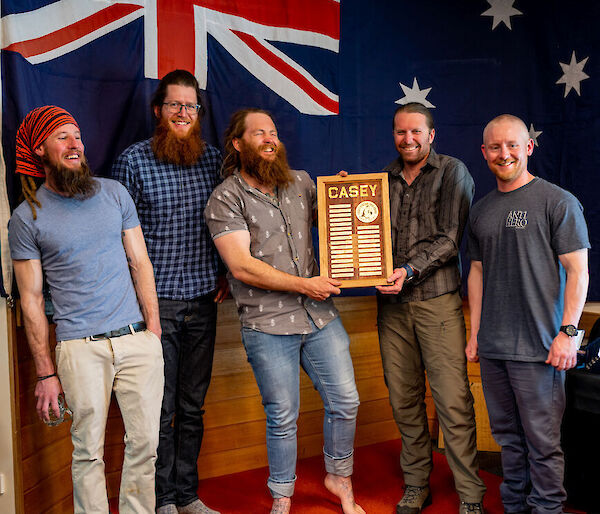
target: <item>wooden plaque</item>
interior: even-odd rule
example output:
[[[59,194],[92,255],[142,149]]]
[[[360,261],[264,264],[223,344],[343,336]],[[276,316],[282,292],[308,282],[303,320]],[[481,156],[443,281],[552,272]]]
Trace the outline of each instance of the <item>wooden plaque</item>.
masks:
[[[387,279],[393,272],[388,177],[387,173],[350,174],[346,177],[329,176],[317,178],[318,222],[321,275],[342,281],[341,287],[362,287],[388,284]]]

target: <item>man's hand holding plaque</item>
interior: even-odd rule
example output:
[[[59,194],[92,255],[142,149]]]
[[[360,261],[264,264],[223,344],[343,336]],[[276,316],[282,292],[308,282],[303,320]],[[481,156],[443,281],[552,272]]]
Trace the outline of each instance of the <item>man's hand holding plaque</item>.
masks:
[[[335,176],[317,178],[319,239],[321,275],[341,282],[340,287],[359,287],[379,285],[389,285],[388,278],[392,273],[388,178],[386,173],[359,174],[350,176],[345,171],[341,171]]]

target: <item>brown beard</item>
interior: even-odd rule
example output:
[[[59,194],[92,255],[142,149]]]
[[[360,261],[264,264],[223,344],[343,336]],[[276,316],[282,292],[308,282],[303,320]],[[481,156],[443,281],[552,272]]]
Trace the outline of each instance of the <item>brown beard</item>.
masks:
[[[48,169],[52,185],[55,190],[65,197],[81,199],[82,200],[87,199],[95,195],[99,188],[99,183],[95,180],[84,156],[82,154],[80,167],[76,169],[71,169],[50,161],[47,157],[42,158],[43,162]]]
[[[161,119],[156,127],[151,146],[156,158],[161,161],[173,164],[185,166],[190,166],[198,162],[204,151],[205,147],[200,134],[200,123],[197,117],[190,130],[186,136],[180,137],[169,127],[169,120]]]
[[[285,187],[293,181],[287,158],[285,147],[280,141],[276,148],[276,158],[272,161],[264,159],[259,152],[266,146],[271,145],[262,145],[257,149],[246,143],[244,140],[240,139],[240,160],[242,169],[261,184],[268,187]]]

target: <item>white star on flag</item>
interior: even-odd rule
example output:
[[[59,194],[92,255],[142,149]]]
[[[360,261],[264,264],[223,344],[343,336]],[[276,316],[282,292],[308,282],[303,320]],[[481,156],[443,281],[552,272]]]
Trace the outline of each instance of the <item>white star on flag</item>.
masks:
[[[544,131],[536,131],[534,128],[533,124],[531,122],[529,130],[529,136],[534,142],[534,146],[539,146],[537,139],[543,132]]]
[[[396,104],[404,105],[411,102],[415,102],[420,103],[429,108],[435,108],[435,106],[429,102],[426,98],[432,88],[431,87],[426,89],[421,90],[418,84],[416,76],[414,79],[412,88],[409,87],[400,82],[399,84],[404,92],[405,96],[395,101]]]
[[[579,96],[581,96],[580,89],[580,82],[590,77],[583,70],[584,67],[589,57],[585,58],[578,63],[576,59],[575,52],[573,50],[570,64],[559,63],[563,71],[563,76],[555,84],[565,83],[565,89],[564,95],[565,99],[571,88],[575,90]]]
[[[486,0],[490,6],[488,10],[481,14],[481,16],[493,16],[493,21],[492,30],[494,30],[501,22],[505,24],[509,30],[512,30],[510,17],[523,14],[522,12],[512,7],[515,0]]]

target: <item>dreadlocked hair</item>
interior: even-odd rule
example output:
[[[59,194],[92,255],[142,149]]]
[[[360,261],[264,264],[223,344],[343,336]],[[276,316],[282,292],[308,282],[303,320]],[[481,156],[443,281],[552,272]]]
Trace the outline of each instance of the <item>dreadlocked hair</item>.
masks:
[[[36,196],[36,192],[38,188],[38,185],[32,176],[28,175],[21,174],[20,178],[21,182],[23,194],[32,211],[34,221],[37,219],[36,205],[41,208],[41,204]]]

